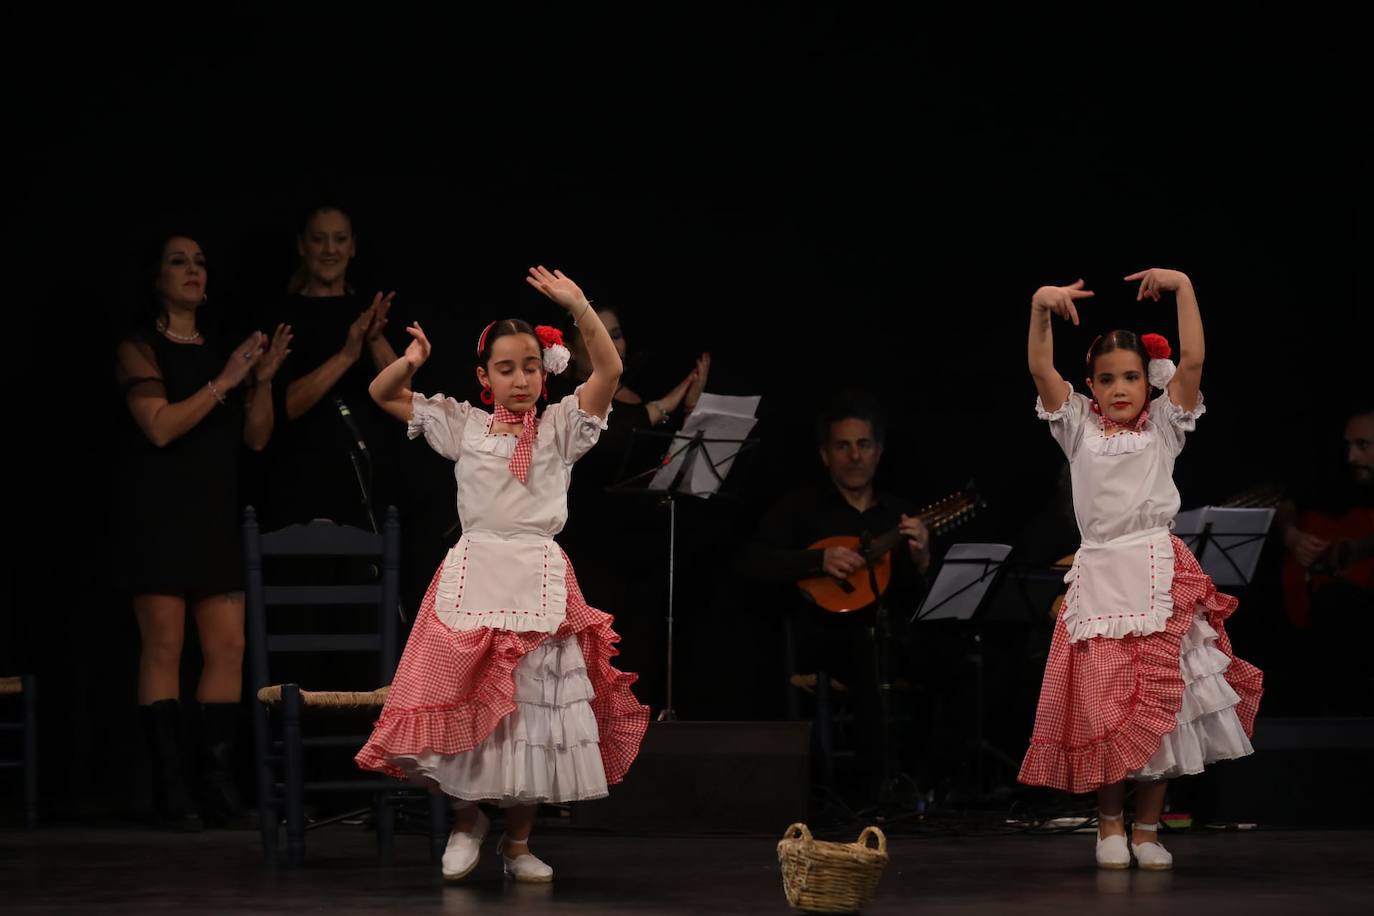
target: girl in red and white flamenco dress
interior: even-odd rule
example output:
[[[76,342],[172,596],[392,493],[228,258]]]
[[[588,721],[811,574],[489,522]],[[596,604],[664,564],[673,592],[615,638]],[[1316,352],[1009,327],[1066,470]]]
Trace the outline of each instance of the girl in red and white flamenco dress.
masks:
[[[1181,359],[1175,368],[1165,338],[1117,330],[1096,339],[1087,356],[1089,398],[1075,392],[1053,367],[1051,316],[1078,321],[1076,302],[1093,295],[1080,280],[1067,287],[1042,287],[1033,296],[1027,357],[1039,394],[1037,410],[1070,462],[1074,507],[1082,541],[1066,580],[1069,584],[1049,651],[1031,742],[1019,774],[1020,782],[1097,795],[1099,828],[1095,859],[1102,868],[1129,868],[1132,858],[1146,869],[1171,869],[1173,856],[1158,842],[1158,825],[1169,778],[1201,772],[1206,764],[1252,754],[1250,738],[1262,690],[1262,672],[1234,655],[1223,623],[1237,608],[1237,599],[1219,592],[1183,542],[1169,532],[1181,500],[1172,478],[1175,460],[1205,409],[1199,387],[1204,354],[1203,326],[1191,282],[1182,272],[1153,268],[1124,278],[1140,282],[1137,300],[1174,293],[1178,314]],[[1135,820],[1128,844],[1123,816],[1126,781],[1135,782]],[[1147,402],[1152,387],[1163,392]]]
[[[561,272],[531,268],[528,283],[572,314],[591,355],[594,372],[576,391],[537,415],[548,372],[566,369],[569,355],[557,330],[511,319],[490,323],[478,341],[476,374],[492,412],[439,394],[427,398],[410,388],[411,377],[430,356],[431,346],[418,322],[407,329],[413,339],[404,356],[382,371],[370,386],[375,401],[454,463],[462,538],[449,552],[427,591],[373,734],[355,759],[360,767],[418,781],[451,797],[456,824],[442,860],[445,880],[462,880],[475,868],[489,821],[476,802],[502,806],[508,828],[499,847],[506,873],[518,881],[549,882],[554,871],[529,851],[528,841],[538,803],[603,798],[633,762],[648,724],[648,711],[629,690],[636,677],[613,668],[617,637],[610,616],[586,604],[569,560],[554,539],[567,521],[567,493],[573,464],[596,443],[609,415],[622,366],[613,342],[580,289]]]

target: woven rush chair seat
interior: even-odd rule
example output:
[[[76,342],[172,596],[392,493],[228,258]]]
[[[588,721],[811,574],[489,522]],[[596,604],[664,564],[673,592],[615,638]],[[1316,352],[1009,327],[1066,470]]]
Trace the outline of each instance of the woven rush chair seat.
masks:
[[[370,691],[318,691],[300,690],[303,705],[312,708],[379,708],[384,704],[391,688],[387,686]],[[283,685],[272,685],[260,689],[257,693],[257,699],[262,703],[268,705],[279,705],[282,701]]]

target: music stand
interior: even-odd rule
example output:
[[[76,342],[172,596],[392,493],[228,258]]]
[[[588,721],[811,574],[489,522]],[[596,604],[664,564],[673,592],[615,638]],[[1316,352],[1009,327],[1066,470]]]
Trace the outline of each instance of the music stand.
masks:
[[[879,708],[878,750],[880,773],[877,802],[881,805],[895,795],[899,777],[896,771],[894,756],[897,747],[892,736],[892,697],[891,650],[892,638],[891,623],[884,593],[878,584],[877,569],[884,554],[874,555],[871,533],[864,530],[860,540],[860,553],[864,557],[869,587],[874,596],[873,665]],[[905,548],[906,541],[903,537],[893,549]],[[821,687],[818,677],[817,688],[819,698]]]
[[[924,600],[908,621],[912,623],[939,620],[970,621],[987,596],[1013,549],[1010,545],[986,543],[960,543],[951,545],[942,561],[941,569]],[[973,664],[975,673],[974,708],[975,735],[977,751],[975,776],[978,793],[984,791],[983,754],[992,754],[1005,765],[1014,766],[1014,762],[1003,752],[987,741],[984,735],[984,705],[983,653],[979,650],[965,657]]]
[[[361,503],[373,533],[380,533],[373,505],[372,486],[375,472],[372,455],[354,422],[350,408],[340,397],[334,397],[333,402],[348,438],[349,456],[360,491]],[[361,464],[366,461],[366,474]]]
[[[371,528],[374,533],[379,533],[376,517],[373,507],[371,485],[373,477],[373,467],[370,453],[349,446],[349,455],[357,482],[360,489],[361,503],[365,511]],[[365,477],[360,458],[367,460],[367,472]]]
[[[675,604],[675,567],[677,496],[688,495],[706,499],[720,491],[736,457],[752,451],[761,440],[747,436],[757,421],[753,414],[761,398],[735,398],[703,394],[680,432],[633,429],[620,465],[623,474],[637,443],[650,439],[668,440],[668,448],[658,466],[633,474],[608,487],[607,493],[652,496],[669,508],[669,530],[666,682],[665,708],[657,716],[658,721],[675,721],[677,717],[673,704],[673,675]]]
[[[1173,523],[1174,534],[1189,546],[1202,568],[1218,586],[1234,587],[1248,586],[1255,576],[1263,546],[1275,513],[1274,508],[1236,508],[1208,506],[1179,513]]]
[[[909,619],[908,623],[944,619],[967,620],[971,619],[988,592],[1012,549],[1009,545],[995,544],[960,543],[951,545],[941,563],[941,569],[925,598]]]

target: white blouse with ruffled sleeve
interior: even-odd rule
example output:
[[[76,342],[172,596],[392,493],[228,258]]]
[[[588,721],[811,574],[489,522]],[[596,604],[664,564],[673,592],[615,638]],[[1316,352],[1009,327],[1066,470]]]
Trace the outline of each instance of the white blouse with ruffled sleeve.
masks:
[[[415,393],[409,438],[423,437],[436,452],[454,461],[458,512],[464,535],[445,559],[436,598],[436,614],[450,627],[463,630],[486,626],[519,631],[555,632],[566,615],[566,559],[553,539],[567,523],[567,493],[574,463],[595,445],[608,422],[581,409],[576,391],[546,409],[540,418],[527,481],[523,483],[510,472],[509,463],[518,439],[516,435],[491,433],[493,415],[473,405],[437,394],[428,398]]]

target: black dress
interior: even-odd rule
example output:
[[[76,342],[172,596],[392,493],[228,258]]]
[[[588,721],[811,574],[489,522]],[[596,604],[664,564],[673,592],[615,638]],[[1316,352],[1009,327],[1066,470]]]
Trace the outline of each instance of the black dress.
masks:
[[[217,406],[190,431],[159,449],[136,424],[124,401],[119,432],[113,545],[117,581],[131,594],[211,594],[243,590],[243,566],[240,533],[239,473],[245,415],[243,386],[225,393],[227,404]],[[133,334],[131,339],[150,347],[162,378],[167,400],[173,404],[191,397],[222,371],[230,350],[212,341],[199,344],[179,344],[151,329]],[[138,379],[129,379],[120,390],[121,401]]]
[[[356,296],[312,297],[293,295],[286,302],[279,319],[293,328],[292,352],[276,379],[277,422],[266,459],[265,494],[258,513],[266,530],[323,517],[362,528],[370,528],[358,475],[369,488],[378,526],[383,523],[386,506],[396,501],[394,422],[375,405],[367,390],[377,373],[365,343],[360,357],[316,404],[294,421],[286,418],[285,395],[291,382],[313,372],[343,347],[350,326],[367,305]],[[366,448],[361,450],[341,413],[340,401],[347,410]]]

